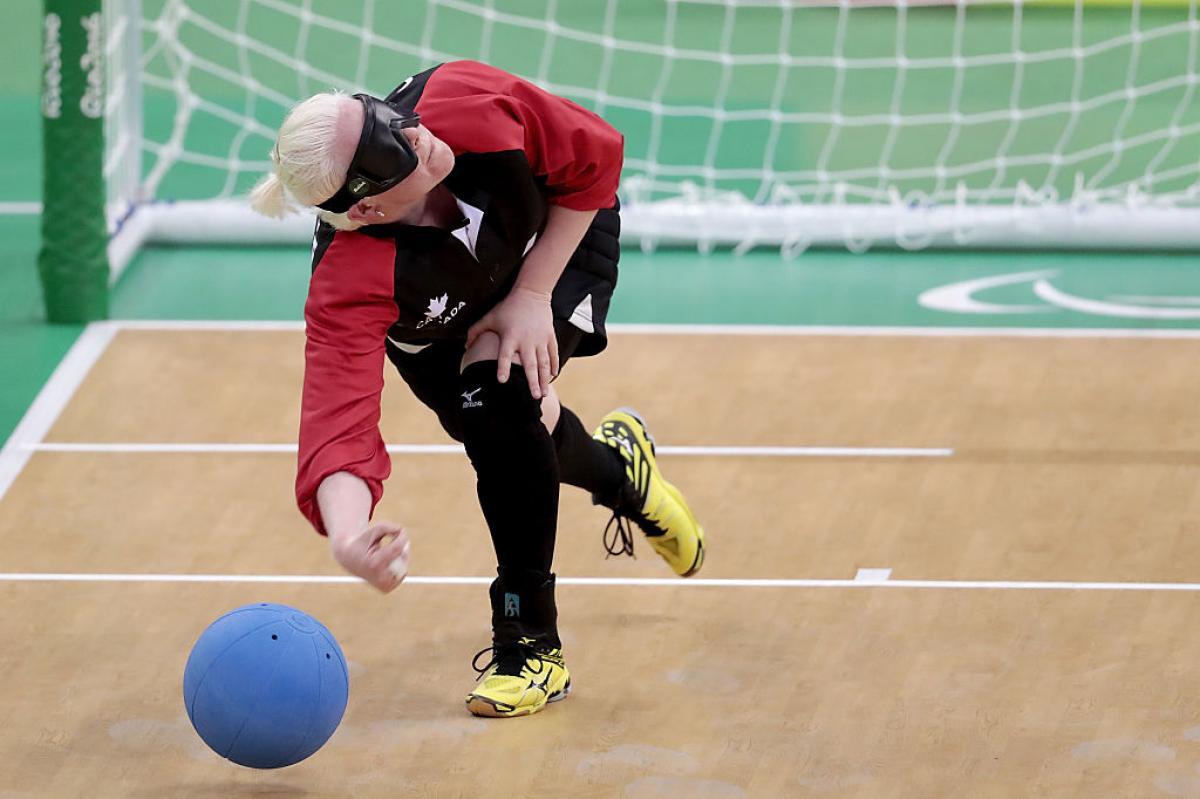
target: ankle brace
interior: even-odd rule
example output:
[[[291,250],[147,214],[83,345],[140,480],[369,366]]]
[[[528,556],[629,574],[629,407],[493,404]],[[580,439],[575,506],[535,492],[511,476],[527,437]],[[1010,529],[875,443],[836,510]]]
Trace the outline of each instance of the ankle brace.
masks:
[[[555,574],[541,571],[501,567],[489,590],[492,610],[492,623],[494,644],[499,645],[516,642],[522,638],[531,638],[542,644],[553,647],[561,647],[557,626],[557,614],[555,598]]]

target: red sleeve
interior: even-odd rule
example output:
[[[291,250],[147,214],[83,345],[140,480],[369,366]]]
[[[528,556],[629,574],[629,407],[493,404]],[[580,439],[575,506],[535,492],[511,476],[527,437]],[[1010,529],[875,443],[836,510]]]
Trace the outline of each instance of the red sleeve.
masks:
[[[477,62],[461,61],[443,64],[431,76],[416,107],[424,124],[451,147],[455,154],[522,150],[535,175],[546,177],[551,202],[571,209],[588,211],[614,206],[623,158],[623,136],[599,116],[570,101],[547,92],[507,72]]]
[[[363,479],[372,491],[372,513],[383,492],[382,484],[390,472],[390,460],[379,430],[386,332],[399,316],[393,296],[395,243],[352,232],[337,232],[314,271],[305,308],[306,332],[305,369],[302,399],[296,496],[299,508],[320,534],[326,534],[315,495],[325,476],[344,470]]]

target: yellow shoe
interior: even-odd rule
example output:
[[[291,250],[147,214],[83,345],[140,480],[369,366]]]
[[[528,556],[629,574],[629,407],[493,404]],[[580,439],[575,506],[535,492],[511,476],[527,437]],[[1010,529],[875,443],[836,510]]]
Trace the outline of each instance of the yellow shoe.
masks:
[[[481,684],[466,697],[467,708],[473,715],[488,717],[514,717],[532,714],[541,710],[549,703],[565,699],[570,693],[570,677],[563,658],[561,648],[549,648],[538,644],[531,638],[522,638],[518,643],[498,646],[483,650],[476,655],[473,666],[480,675]],[[483,653],[493,652],[492,659],[483,668],[474,665]]]
[[[592,437],[615,449],[624,461],[628,482],[616,507],[610,529],[615,523],[616,535],[611,539],[606,528],[605,543],[610,554],[632,554],[632,539],[624,525],[624,518],[632,519],[642,530],[653,548],[679,576],[692,576],[702,567],[705,553],[704,532],[680,491],[664,479],[656,463],[655,446],[643,420],[632,409],[622,408],[607,414]]]

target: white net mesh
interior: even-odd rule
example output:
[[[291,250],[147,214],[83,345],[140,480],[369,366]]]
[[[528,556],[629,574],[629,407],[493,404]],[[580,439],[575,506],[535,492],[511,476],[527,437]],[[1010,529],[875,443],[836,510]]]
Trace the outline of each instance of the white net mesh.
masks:
[[[439,0],[416,4],[363,0],[142,0],[137,78],[113,83],[140,89],[140,115],[116,115],[116,145],[141,138],[138,198],[211,200],[241,196],[263,171],[275,128],[294,101],[333,87],[384,94],[414,71],[454,58],[477,58],[507,69],[599,112],[627,135],[624,200],[628,227],[647,241],[686,239],[746,246],[769,241],[796,250],[815,242],[842,241],[857,249],[881,240],[914,247],[934,243],[1013,243],[1014,231],[1034,243],[1093,244],[1119,220],[1114,242],[1161,246],[1195,243],[1200,199],[1200,105],[1197,101],[1198,0],[1099,6],[1066,3],[797,3],[791,0]],[[110,0],[129,15],[135,0]]]

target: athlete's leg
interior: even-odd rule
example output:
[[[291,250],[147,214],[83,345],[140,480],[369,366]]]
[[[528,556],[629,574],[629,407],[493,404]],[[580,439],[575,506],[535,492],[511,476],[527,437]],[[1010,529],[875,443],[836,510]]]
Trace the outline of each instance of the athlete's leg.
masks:
[[[655,443],[643,420],[634,410],[622,408],[611,412],[604,417],[594,436],[620,455],[628,478],[611,507],[615,513],[609,528],[615,525],[616,535],[611,538],[606,528],[605,545],[611,554],[632,553],[634,544],[624,520],[631,520],[640,527],[657,553],[681,576],[692,576],[702,567],[705,555],[704,532],[680,490],[664,478],[657,464]]]
[[[557,521],[558,495],[558,464],[551,435],[542,423],[540,403],[533,398],[523,375],[517,372],[504,384],[496,379],[498,336],[485,332],[463,355],[460,382],[461,405],[460,420],[464,446],[476,472],[479,501],[491,532],[500,568],[531,570],[548,573],[551,568]]]
[[[610,447],[593,438],[573,411],[557,402],[559,398],[555,395],[546,399],[554,399],[556,421],[551,429],[558,459],[560,482],[581,488],[591,493],[596,504],[613,507],[617,500],[617,495],[627,480],[623,460],[619,454]],[[544,414],[547,402],[542,402]]]
[[[463,348],[460,342],[450,341],[434,343],[415,352],[404,351],[389,341],[387,345],[387,354],[399,374],[417,399],[436,414],[443,429],[452,439],[461,442],[460,406],[462,402],[459,386],[459,378]]]
[[[557,523],[559,480],[557,459],[551,435],[542,422],[542,410],[519,369],[503,385],[496,380],[498,337],[488,332],[475,341],[463,356],[460,387],[462,440],[476,473],[478,498],[492,538],[498,564],[497,577],[490,587],[493,636],[493,660],[484,668],[481,682],[466,698],[468,709],[479,716],[516,716],[535,712],[569,691],[569,676],[563,662],[558,632],[552,565]]]

